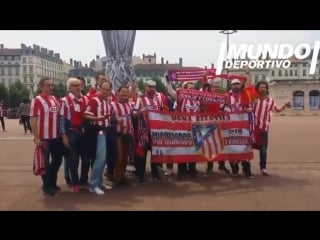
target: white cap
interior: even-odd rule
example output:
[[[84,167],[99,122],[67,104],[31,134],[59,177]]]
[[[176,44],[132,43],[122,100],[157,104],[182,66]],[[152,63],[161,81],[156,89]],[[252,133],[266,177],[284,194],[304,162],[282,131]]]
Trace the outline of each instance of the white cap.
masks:
[[[147,86],[156,87],[156,82],[152,80],[147,80],[146,83]]]
[[[210,85],[219,85],[220,87],[221,79],[222,78],[216,78],[212,79],[209,79],[208,82]]]
[[[234,79],[232,80],[231,81],[231,85],[235,84],[239,84],[242,82],[238,79]]]

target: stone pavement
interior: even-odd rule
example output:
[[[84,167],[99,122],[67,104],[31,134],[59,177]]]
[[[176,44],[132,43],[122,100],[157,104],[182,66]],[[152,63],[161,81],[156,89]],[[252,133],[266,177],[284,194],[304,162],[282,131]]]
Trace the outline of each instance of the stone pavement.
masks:
[[[84,190],[77,194],[71,193],[63,181],[63,167],[59,173],[59,183],[62,188],[61,193],[54,197],[44,197],[40,191],[41,179],[32,174],[32,157],[34,148],[31,134],[24,135],[18,120],[6,120],[7,132],[0,132],[0,210],[320,210],[320,160],[318,156],[320,130],[319,126],[320,117],[313,117],[273,117],[269,137],[268,168],[272,175],[268,177],[260,176],[258,162],[258,152],[255,152],[255,158],[252,162],[252,168],[256,178],[252,180],[242,177],[234,178],[217,172],[215,163],[213,175],[206,179],[202,178],[177,180],[175,176],[169,177],[164,182],[154,183],[150,178],[145,186],[136,185],[136,181],[133,177],[131,186],[116,188],[107,192],[104,196],[97,196]],[[203,172],[206,164],[198,164],[198,169]]]

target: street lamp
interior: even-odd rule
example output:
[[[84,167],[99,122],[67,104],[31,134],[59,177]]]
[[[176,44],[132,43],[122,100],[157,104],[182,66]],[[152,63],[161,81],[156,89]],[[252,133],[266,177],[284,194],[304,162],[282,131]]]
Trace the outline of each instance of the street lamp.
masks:
[[[219,32],[225,35],[227,35],[227,54],[228,56],[229,48],[229,35],[230,35],[237,32],[237,30],[222,30]],[[230,85],[228,80],[227,87],[227,89],[230,89]],[[228,67],[226,70],[226,74],[228,74]]]
[[[227,55],[229,51],[229,35],[230,35],[237,32],[237,30],[222,30],[219,32],[225,35],[227,35]],[[228,69],[226,69],[227,71],[227,75],[228,73]]]

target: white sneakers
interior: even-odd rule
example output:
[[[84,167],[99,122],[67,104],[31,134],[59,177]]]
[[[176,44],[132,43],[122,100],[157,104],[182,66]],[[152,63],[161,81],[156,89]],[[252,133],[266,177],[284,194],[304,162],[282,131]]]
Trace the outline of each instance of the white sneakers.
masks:
[[[98,187],[94,188],[93,189],[91,188],[90,187],[89,191],[98,195],[103,195],[105,192],[101,189]]]

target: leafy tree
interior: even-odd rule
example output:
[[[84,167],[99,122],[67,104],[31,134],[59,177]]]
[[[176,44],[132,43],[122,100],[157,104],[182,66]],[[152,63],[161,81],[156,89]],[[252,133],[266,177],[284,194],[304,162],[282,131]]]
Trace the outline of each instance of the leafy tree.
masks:
[[[6,104],[8,100],[8,91],[6,87],[2,84],[0,84],[0,100],[3,100]]]
[[[143,79],[140,79],[137,83],[137,84],[139,91],[143,92],[144,90],[144,83]]]
[[[9,87],[8,94],[8,107],[11,108],[15,108],[19,106],[23,99],[29,99],[29,96],[30,90],[24,85],[19,81],[18,81]]]
[[[54,86],[53,92],[53,96],[54,95],[59,98],[60,98],[64,97],[67,93],[68,92],[67,89],[66,85],[61,83],[58,83],[60,84]]]
[[[165,95],[169,95],[168,94],[167,86],[162,82],[160,78],[154,77],[151,79],[156,82],[157,86],[156,84],[156,90],[159,92],[161,92],[165,94]]]

